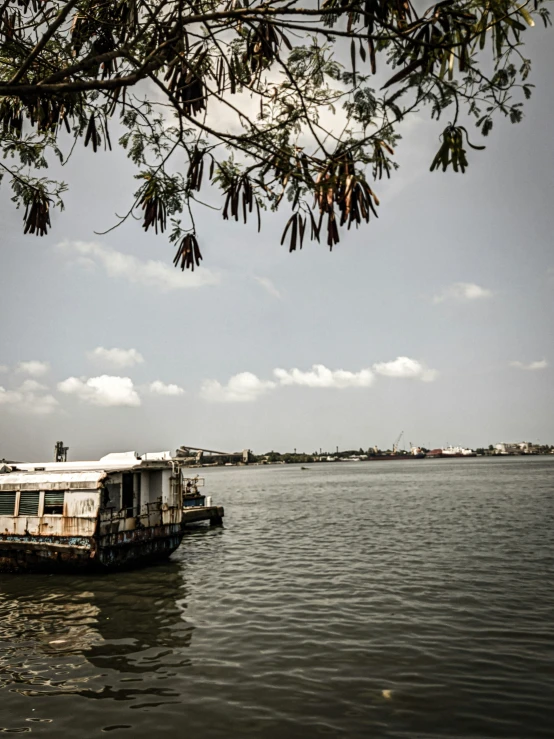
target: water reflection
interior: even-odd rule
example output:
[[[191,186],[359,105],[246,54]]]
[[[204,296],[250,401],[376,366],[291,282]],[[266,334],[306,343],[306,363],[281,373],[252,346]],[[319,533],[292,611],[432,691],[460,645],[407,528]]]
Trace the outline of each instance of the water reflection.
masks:
[[[159,566],[135,571],[94,577],[32,576],[4,578],[0,586],[0,639],[3,645],[0,654],[0,694],[5,690],[27,696],[56,695],[71,693],[96,699],[128,700],[143,693],[164,697],[175,694],[164,687],[142,691],[131,684],[141,682],[144,672],[161,680],[173,674],[176,668],[185,669],[189,661],[186,652],[192,640],[193,626],[186,620],[187,594],[184,563],[170,561]]]

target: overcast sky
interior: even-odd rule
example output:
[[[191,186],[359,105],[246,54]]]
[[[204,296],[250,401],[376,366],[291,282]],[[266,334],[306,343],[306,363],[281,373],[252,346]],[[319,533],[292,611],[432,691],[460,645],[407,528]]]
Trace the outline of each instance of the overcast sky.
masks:
[[[554,146],[552,119],[554,108],[554,36],[538,29],[529,36],[536,88],[519,126],[498,120],[483,152],[470,151],[470,166],[465,176],[428,172],[444,122],[429,122],[422,116],[408,126],[397,152],[401,168],[389,183],[376,183],[381,203],[379,220],[345,235],[334,251],[309,243],[293,255],[278,244],[286,215],[266,216],[261,234],[205,209],[196,214],[205,265],[192,275],[173,270],[173,250],[163,235],[144,234],[138,221],[101,237],[93,233],[113,225],[113,213],[128,209],[133,170],[121,153],[95,155],[81,147],[62,173],[71,186],[64,214],[54,214],[52,231],[43,239],[22,235],[22,212],[12,208],[6,183],[0,193],[2,262],[0,273],[0,458],[50,459],[58,438],[70,446],[70,458],[94,458],[109,451],[174,449],[182,444],[232,451],[248,447],[257,452],[391,446],[402,430],[406,442],[430,446],[453,444],[476,446],[503,441],[554,442]]]

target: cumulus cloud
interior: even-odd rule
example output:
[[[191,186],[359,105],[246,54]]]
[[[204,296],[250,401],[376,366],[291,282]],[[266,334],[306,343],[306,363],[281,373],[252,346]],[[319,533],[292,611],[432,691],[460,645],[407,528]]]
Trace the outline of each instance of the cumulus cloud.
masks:
[[[364,368],[358,371],[351,371],[340,369],[332,370],[321,364],[314,364],[309,370],[276,368],[272,371],[276,381],[267,381],[259,379],[256,375],[250,372],[244,372],[232,377],[226,386],[215,380],[205,380],[201,387],[201,396],[207,400],[223,402],[243,402],[255,400],[263,394],[278,387],[289,386],[298,386],[314,388],[332,388],[336,389],[353,388],[367,388],[373,385],[377,374],[395,378],[409,378],[430,382],[437,378],[439,372],[428,368],[423,362],[405,357],[398,357],[396,360],[374,364],[371,368]]]
[[[421,361],[402,356],[388,362],[374,363],[373,368],[374,372],[381,375],[394,378],[404,378],[419,379],[426,382],[434,381],[438,375],[437,370],[427,368]]]
[[[200,394],[206,400],[214,402],[250,402],[255,400],[266,392],[275,388],[275,383],[271,381],[265,381],[260,379],[254,374],[250,372],[243,372],[231,377],[226,386],[215,380],[205,380],[202,384]]]
[[[95,242],[65,241],[57,245],[59,251],[73,258],[76,263],[83,265],[84,259],[89,269],[92,263],[101,267],[109,277],[124,279],[132,283],[167,292],[175,290],[212,285],[219,283],[219,277],[207,269],[203,268],[193,273],[189,271],[185,274],[163,261],[157,260],[142,260],[135,256],[123,253]]]
[[[310,387],[325,388],[368,387],[374,382],[374,377],[373,372],[369,369],[363,369],[357,372],[346,371],[341,369],[337,370],[331,370],[320,364],[314,364],[310,370],[305,371],[295,368],[288,370],[278,368],[274,370],[274,374],[281,385],[297,385]]]
[[[276,298],[281,299],[282,295],[269,278],[265,277],[254,276],[254,280],[267,292],[271,295]]]
[[[123,406],[141,406],[140,398],[134,387],[132,380],[128,377],[102,375],[97,377],[87,378],[70,377],[56,385],[60,392],[78,397],[82,401],[94,405],[106,407]]]
[[[525,370],[535,371],[544,369],[548,367],[548,363],[545,359],[538,361],[534,361],[526,364],[520,361],[513,361],[509,363],[513,367]]]
[[[16,368],[17,373],[27,374],[33,377],[37,377],[42,376],[47,373],[50,367],[49,363],[36,360],[32,360],[28,361],[23,361],[18,364]]]
[[[149,391],[154,394],[168,396],[176,396],[184,394],[184,389],[175,384],[166,384],[161,381],[157,380],[150,384]]]
[[[458,282],[447,287],[441,292],[433,297],[433,301],[435,304],[450,300],[460,302],[464,302],[489,298],[494,294],[490,289],[484,288],[474,283]]]
[[[145,358],[134,348],[128,349],[115,348],[107,349],[103,347],[98,347],[87,353],[88,358],[100,364],[111,366],[117,369],[121,369],[143,363]]]
[[[7,390],[0,386],[0,405],[5,407],[13,412],[30,414],[31,415],[48,415],[54,411],[58,405],[58,403],[54,396],[47,392],[47,388],[34,380],[30,379],[25,381],[15,390]]]

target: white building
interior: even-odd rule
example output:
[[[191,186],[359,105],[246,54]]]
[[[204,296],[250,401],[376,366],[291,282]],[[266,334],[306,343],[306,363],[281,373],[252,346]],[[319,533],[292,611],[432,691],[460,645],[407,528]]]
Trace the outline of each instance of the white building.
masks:
[[[530,442],[508,443],[504,442],[495,445],[495,453],[503,455],[514,454],[527,454],[532,453],[533,444]]]

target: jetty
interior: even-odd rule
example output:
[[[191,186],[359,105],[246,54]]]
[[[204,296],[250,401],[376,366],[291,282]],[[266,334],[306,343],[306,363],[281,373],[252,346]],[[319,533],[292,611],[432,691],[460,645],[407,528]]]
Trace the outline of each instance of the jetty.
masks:
[[[210,525],[222,525],[224,514],[224,507],[212,505],[212,497],[204,495],[199,490],[205,486],[205,478],[197,476],[191,478],[183,478],[182,482],[183,488],[183,512],[182,519],[183,525],[209,521]]]

